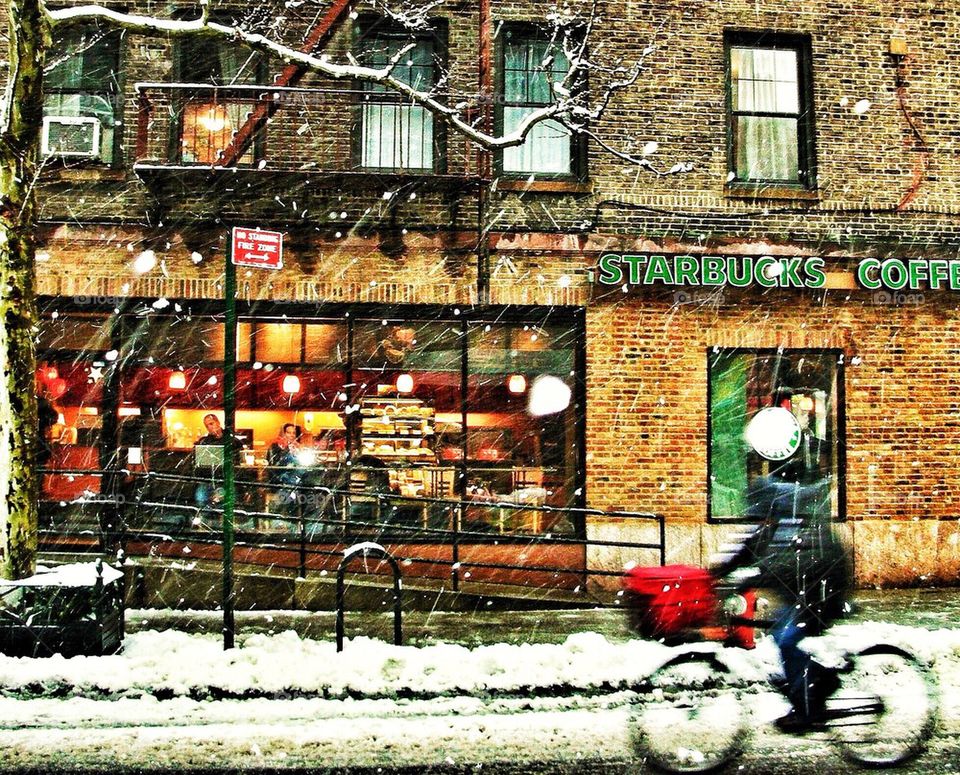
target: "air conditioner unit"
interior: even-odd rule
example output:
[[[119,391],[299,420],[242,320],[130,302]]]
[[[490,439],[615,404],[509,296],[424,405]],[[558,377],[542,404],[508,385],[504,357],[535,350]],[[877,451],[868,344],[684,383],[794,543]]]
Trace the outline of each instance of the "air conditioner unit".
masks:
[[[41,153],[45,156],[52,156],[82,158],[97,158],[100,154],[100,140],[101,124],[99,118],[84,116],[45,116],[43,120]]]

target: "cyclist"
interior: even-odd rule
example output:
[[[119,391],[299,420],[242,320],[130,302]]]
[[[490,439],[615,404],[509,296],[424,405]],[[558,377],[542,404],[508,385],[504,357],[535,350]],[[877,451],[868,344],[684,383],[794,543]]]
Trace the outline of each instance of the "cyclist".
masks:
[[[776,721],[777,727],[786,732],[804,732],[821,724],[825,720],[826,700],[839,686],[839,679],[834,672],[814,661],[800,645],[805,637],[819,635],[843,614],[852,575],[847,551],[832,528],[828,478],[802,484],[794,466],[784,465],[777,471],[754,481],[748,489],[746,517],[761,522],[711,568],[717,576],[726,576],[739,588],[766,588],[775,591],[782,604],[775,614],[771,634],[779,649],[785,678],[782,688],[792,707],[790,712]]]

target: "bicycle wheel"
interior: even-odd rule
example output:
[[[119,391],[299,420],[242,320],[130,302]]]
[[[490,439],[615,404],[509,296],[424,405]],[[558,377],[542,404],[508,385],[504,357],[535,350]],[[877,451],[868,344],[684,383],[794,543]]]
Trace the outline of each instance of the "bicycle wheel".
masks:
[[[728,668],[713,655],[700,652],[691,652],[674,658],[652,673],[640,688],[641,695],[631,706],[629,721],[629,734],[632,752],[636,762],[670,773],[705,773],[719,768],[740,752],[746,729],[744,713],[737,690],[727,685]]]
[[[830,732],[846,759],[859,764],[875,768],[893,767],[919,754],[932,734],[936,720],[937,702],[935,686],[929,671],[910,654],[894,646],[878,645],[864,650],[853,656],[853,669],[841,676],[841,686],[828,702],[827,712]]]

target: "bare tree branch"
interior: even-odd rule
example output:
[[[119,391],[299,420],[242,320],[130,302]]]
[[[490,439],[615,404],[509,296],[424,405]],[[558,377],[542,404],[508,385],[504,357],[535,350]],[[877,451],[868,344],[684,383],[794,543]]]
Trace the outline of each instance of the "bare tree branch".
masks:
[[[555,10],[547,15],[553,26],[551,42],[564,52],[569,67],[561,80],[550,84],[555,99],[551,103],[531,109],[512,131],[498,136],[478,129],[472,118],[474,104],[469,100],[450,105],[433,93],[414,87],[395,76],[394,71],[401,59],[415,44],[403,47],[382,67],[365,66],[350,52],[346,53],[347,63],[333,62],[328,54],[301,51],[267,35],[210,19],[208,0],[203,0],[199,17],[185,20],[168,19],[123,12],[97,5],[88,5],[44,10],[51,25],[66,25],[98,20],[141,34],[163,34],[175,37],[201,36],[240,44],[328,78],[381,84],[428,110],[466,138],[487,150],[500,150],[523,144],[534,126],[546,120],[556,120],[574,132],[583,133],[623,160],[651,169],[651,165],[600,141],[594,131],[587,131],[587,126],[600,118],[617,92],[630,88],[637,83],[645,58],[654,48],[648,47],[632,66],[604,66],[588,58],[589,41],[597,20],[597,0],[593,0],[588,18],[581,22],[567,11]],[[427,13],[444,0],[430,0],[425,11],[412,15],[389,10],[382,2],[375,2],[380,11],[412,30],[421,29],[427,22]],[[597,96],[590,100],[585,89],[588,73],[602,74],[607,81]],[[549,73],[550,61],[542,63]]]
[[[79,23],[94,19],[111,23],[132,32],[143,34],[165,34],[175,37],[202,36],[241,43],[267,54],[278,57],[286,63],[297,64],[326,77],[338,80],[356,80],[385,85],[431,111],[472,141],[491,150],[502,149],[522,144],[535,124],[570,110],[563,103],[554,103],[534,110],[524,118],[513,132],[499,137],[479,131],[464,119],[460,110],[446,105],[430,94],[413,87],[393,76],[394,63],[388,63],[384,68],[374,68],[353,64],[339,64],[332,62],[326,54],[315,55],[302,52],[262,35],[211,20],[205,5],[199,18],[188,20],[171,20],[121,12],[99,6],[89,5],[45,11],[52,25]]]

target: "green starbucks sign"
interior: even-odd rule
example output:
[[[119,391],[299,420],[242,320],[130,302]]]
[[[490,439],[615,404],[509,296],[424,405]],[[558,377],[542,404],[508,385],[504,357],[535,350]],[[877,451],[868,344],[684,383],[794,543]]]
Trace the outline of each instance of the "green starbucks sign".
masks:
[[[826,285],[825,260],[817,257],[738,256],[607,253],[601,256],[596,267],[596,281],[603,286],[626,288],[630,286],[744,287],[823,289]],[[865,290],[960,290],[960,260],[911,258],[907,259],[892,258],[888,259],[866,258],[859,261],[855,270],[856,281]]]
[[[626,285],[641,286],[658,285],[716,287],[722,286],[743,287],[754,285],[769,288],[823,288],[826,281],[823,259],[799,257],[777,258],[766,256],[759,257],[668,255],[644,255],[607,253],[600,257],[598,265],[598,280],[601,285],[616,286]]]

